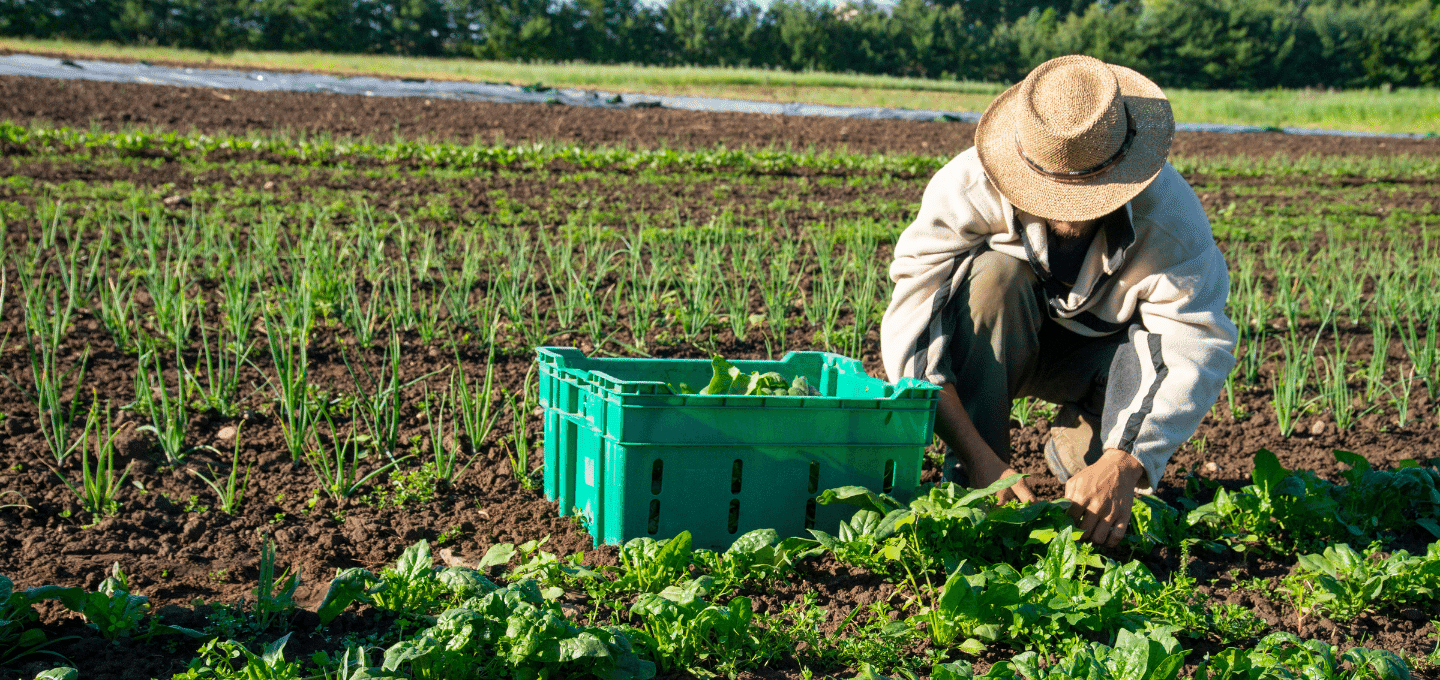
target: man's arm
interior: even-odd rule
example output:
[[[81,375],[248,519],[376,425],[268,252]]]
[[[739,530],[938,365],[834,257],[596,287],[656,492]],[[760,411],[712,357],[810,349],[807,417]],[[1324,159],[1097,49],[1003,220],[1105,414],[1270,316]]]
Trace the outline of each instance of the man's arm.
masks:
[[[1018,473],[1001,459],[982,438],[965,410],[952,383],[941,384],[941,392],[937,407],[935,432],[954,451],[970,476],[970,483],[975,488],[985,488],[997,480]],[[1002,503],[1015,498],[1027,502],[1037,500],[1023,480],[998,494],[998,498]]]

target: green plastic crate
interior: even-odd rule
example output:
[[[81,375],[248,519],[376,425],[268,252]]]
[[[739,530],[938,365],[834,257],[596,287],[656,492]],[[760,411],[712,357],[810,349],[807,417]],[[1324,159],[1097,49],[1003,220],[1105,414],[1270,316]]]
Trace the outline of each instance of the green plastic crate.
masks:
[[[665,539],[688,529],[699,547],[726,548],[737,537],[753,529],[774,528],[783,536],[805,535],[808,527],[835,533],[839,522],[853,513],[853,506],[817,506],[816,495],[825,489],[855,484],[904,496],[919,484],[924,448],[930,442],[939,387],[908,377],[893,385],[867,375],[857,360],[824,352],[791,352],[779,361],[732,361],[742,372],[777,372],[789,379],[803,374],[823,396],[797,397],[676,394],[669,385],[684,382],[697,389],[709,383],[712,372],[710,360],[588,358],[575,348],[538,347],[539,400],[544,408],[545,491],[547,499],[559,501],[561,515],[581,514],[598,544],[616,544],[642,535]]]

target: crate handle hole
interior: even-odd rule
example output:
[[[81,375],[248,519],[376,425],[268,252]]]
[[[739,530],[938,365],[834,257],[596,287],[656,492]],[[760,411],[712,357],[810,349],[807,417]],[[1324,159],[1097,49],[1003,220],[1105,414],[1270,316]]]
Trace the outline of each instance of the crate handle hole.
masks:
[[[652,495],[658,495],[662,489],[663,466],[663,460],[658,459],[654,461],[652,468],[652,483],[651,485]]]
[[[804,524],[804,529],[812,529],[815,525],[815,521],[817,504],[816,499],[812,497],[807,500]]]
[[[657,499],[652,499],[650,505],[647,530],[649,534],[653,535],[658,533],[659,525],[660,501]]]
[[[738,532],[739,523],[740,503],[739,499],[731,499],[729,506],[729,515],[727,529],[730,534],[734,534]]]
[[[743,461],[737,458],[732,465],[732,483],[731,488],[732,494],[737,494],[741,491],[742,479]]]
[[[820,474],[820,467],[818,461],[811,461],[809,467],[809,478],[808,493],[814,494],[818,490]]]
[[[896,468],[894,460],[887,460],[885,463],[883,480],[883,493],[889,493],[893,490],[895,483]]]

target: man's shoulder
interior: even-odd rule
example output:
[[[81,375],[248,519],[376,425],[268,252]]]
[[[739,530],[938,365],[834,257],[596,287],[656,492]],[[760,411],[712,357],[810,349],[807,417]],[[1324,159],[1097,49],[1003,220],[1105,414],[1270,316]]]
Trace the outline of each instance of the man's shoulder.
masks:
[[[975,147],[971,147],[952,158],[933,175],[927,187],[927,193],[935,193],[950,200],[956,200],[963,196],[965,200],[973,202],[978,198],[983,198],[986,203],[995,201],[1000,196],[988,179]]]
[[[1194,191],[1174,167],[1167,162],[1154,181],[1131,202],[1132,218],[1139,239],[1168,242],[1170,248],[1179,248],[1187,259],[1215,245],[1210,223]]]

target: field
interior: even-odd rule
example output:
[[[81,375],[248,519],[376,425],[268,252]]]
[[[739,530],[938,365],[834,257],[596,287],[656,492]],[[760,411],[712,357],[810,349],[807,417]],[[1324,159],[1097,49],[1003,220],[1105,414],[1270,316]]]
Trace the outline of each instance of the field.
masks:
[[[931,173],[970,143],[974,126],[396,100],[0,78],[0,244],[0,678],[30,678],[55,665],[74,665],[82,678],[225,677],[245,661],[251,678],[630,677],[1061,677],[1278,677],[1315,666],[1314,677],[1440,677],[1440,476],[1430,459],[1440,458],[1440,221],[1440,142],[1182,133],[1171,159],[1200,195],[1231,268],[1231,313],[1242,332],[1237,371],[1193,439],[1176,453],[1157,498],[1137,504],[1136,534],[1115,551],[1075,544],[1056,503],[1004,508],[941,486],[913,505],[848,489],[821,499],[858,506],[840,534],[806,542],[759,535],[722,554],[677,541],[594,549],[584,526],[544,499],[533,346],[565,344],[598,356],[769,359],[798,348],[847,353],[881,376],[876,329],[890,291],[884,269]],[[1045,499],[1062,493],[1040,456],[1051,405],[1015,403],[1014,462]],[[931,448],[924,481],[938,481]]]
[[[569,63],[524,63],[485,61],[472,59],[243,51],[220,55],[193,50],[48,40],[0,38],[0,53],[21,53],[116,61],[134,61],[202,67],[317,72],[348,76],[486,81],[526,85],[538,82],[551,86],[619,92],[729,98],[758,101],[803,102],[829,105],[981,112],[1006,85],[998,83],[728,67],[663,67]],[[1179,122],[1305,128],[1428,135],[1440,134],[1440,90],[1425,88],[1331,90],[1311,89],[1274,89],[1259,91],[1212,91],[1165,88]]]

